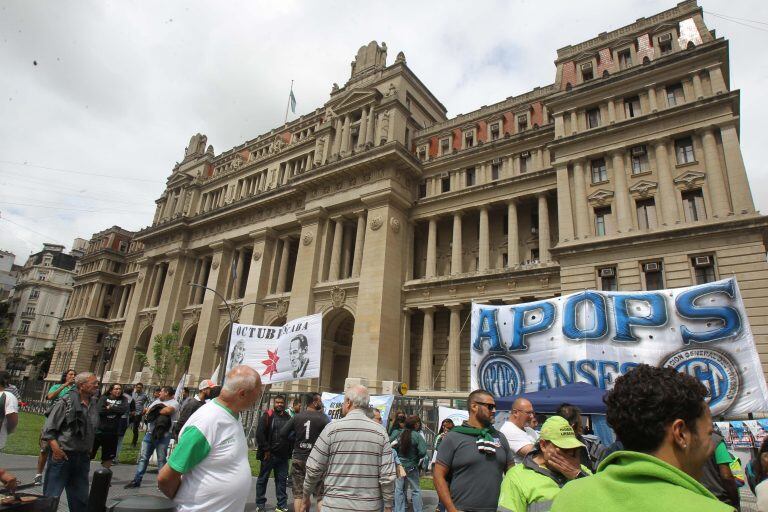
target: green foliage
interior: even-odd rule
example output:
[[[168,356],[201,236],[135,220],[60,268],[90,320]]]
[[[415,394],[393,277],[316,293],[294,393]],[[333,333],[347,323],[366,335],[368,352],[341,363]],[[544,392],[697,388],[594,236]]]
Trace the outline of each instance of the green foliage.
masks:
[[[39,373],[41,376],[47,374],[49,370],[50,365],[55,348],[55,346],[50,346],[52,347],[47,347],[33,355],[30,361],[32,364],[38,367]]]
[[[137,351],[137,357],[141,365],[149,368],[160,385],[170,385],[169,381],[176,367],[186,367],[190,354],[190,347],[186,346],[180,346],[180,324],[176,321],[171,327],[170,333],[156,335],[152,343],[152,357],[151,361],[145,352]]]

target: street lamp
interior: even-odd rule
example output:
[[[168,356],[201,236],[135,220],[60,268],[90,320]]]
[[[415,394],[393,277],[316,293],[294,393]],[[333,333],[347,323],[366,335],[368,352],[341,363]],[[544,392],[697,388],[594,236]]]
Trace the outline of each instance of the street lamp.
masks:
[[[232,306],[224,297],[224,296],[214,289],[200,284],[189,282],[189,286],[203,288],[211,291],[219,297],[225,305],[230,319],[226,346],[222,362],[226,361],[226,358],[229,353],[229,351],[233,326],[236,317],[239,317],[240,312],[246,307],[252,305],[260,305],[264,303],[261,301],[256,301],[241,305],[236,308],[234,312]],[[220,378],[220,386],[223,386],[225,380],[226,366],[222,370]]]
[[[120,339],[119,335],[115,333],[111,334],[107,334],[103,339],[103,349],[102,353],[103,367],[101,377],[103,380],[103,377],[106,372],[107,365],[110,363],[115,349]]]

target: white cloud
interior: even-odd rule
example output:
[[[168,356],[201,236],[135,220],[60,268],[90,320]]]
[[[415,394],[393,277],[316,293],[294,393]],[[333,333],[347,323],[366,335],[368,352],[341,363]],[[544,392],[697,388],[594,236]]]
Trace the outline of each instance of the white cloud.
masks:
[[[21,261],[50,237],[69,245],[74,237],[84,237],[115,224],[133,230],[149,224],[164,182],[193,132],[204,132],[219,153],[282,123],[290,80],[294,80],[299,113],[310,112],[327,101],[332,82],[344,83],[357,48],[373,39],[387,42],[390,63],[402,49],[410,67],[454,116],[555,81],[555,51],[673,6],[673,2],[627,0],[608,3],[591,0],[580,2],[474,2],[443,1],[415,2],[237,2],[167,1],[54,3],[35,0],[0,4],[0,176],[0,215],[25,227],[0,220],[0,248],[13,250]],[[764,144],[760,121],[768,117],[768,107],[761,91],[768,73],[765,59],[757,58],[768,34],[705,14],[706,24],[731,41],[731,86],[742,90],[742,147],[757,206],[768,204],[768,176],[759,171],[760,146]],[[758,1],[730,2],[715,0],[703,3],[705,10],[767,22],[768,4]],[[40,166],[151,180],[145,182],[82,176],[3,162],[25,162]],[[55,206],[89,211],[57,210]]]

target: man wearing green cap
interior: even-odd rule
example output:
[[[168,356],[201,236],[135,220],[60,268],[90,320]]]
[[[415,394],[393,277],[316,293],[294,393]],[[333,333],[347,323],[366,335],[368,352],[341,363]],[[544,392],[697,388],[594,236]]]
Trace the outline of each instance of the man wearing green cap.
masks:
[[[498,509],[505,512],[542,512],[549,511],[554,498],[565,484],[574,479],[583,477],[591,474],[588,468],[579,464],[579,449],[585,446],[577,438],[575,432],[566,419],[559,416],[553,416],[546,420],[541,428],[538,446],[526,455],[522,462],[508,471],[502,483]]]

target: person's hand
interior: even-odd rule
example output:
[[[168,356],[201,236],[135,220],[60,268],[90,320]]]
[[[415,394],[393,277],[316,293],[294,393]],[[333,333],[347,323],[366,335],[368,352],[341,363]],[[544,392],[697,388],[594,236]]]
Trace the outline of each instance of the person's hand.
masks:
[[[577,458],[565,455],[559,451],[556,451],[550,458],[548,465],[549,465],[564,476],[569,480],[575,479],[580,474],[581,469]]]
[[[384,512],[392,512],[392,507],[384,507]]]
[[[264,453],[263,460],[266,461],[270,458],[270,453],[269,451],[265,451]]]
[[[311,497],[305,494],[302,498],[302,504],[299,512],[309,512],[311,504]]]
[[[54,447],[51,448],[53,457],[56,461],[68,460],[68,458],[65,452],[59,447],[53,448]]]
[[[16,477],[12,474],[6,471],[3,476],[2,481],[7,491],[14,492],[17,486],[18,482]]]

